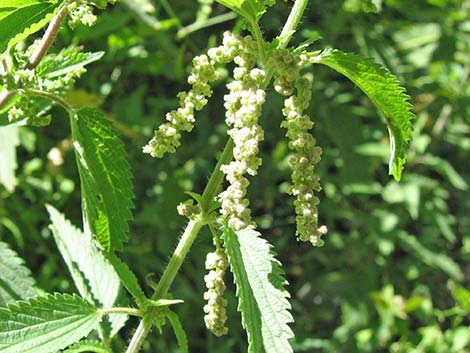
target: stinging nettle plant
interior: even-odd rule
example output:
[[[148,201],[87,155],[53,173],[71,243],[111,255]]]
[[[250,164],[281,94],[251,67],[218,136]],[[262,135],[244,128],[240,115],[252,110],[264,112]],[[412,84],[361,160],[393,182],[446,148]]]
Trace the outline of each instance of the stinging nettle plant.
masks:
[[[263,128],[258,122],[270,87],[285,98],[281,113],[291,155],[289,162],[292,172],[291,185],[288,190],[295,206],[298,240],[321,246],[328,227],[318,223],[320,181],[315,169],[322,152],[311,133],[314,123],[308,113],[312,92],[312,65],[323,64],[349,78],[372,100],[383,116],[389,132],[391,149],[389,172],[399,181],[405,163],[413,116],[407,96],[393,75],[370,59],[333,49],[308,51],[313,39],[294,48],[287,47],[307,6],[308,0],[296,0],[280,35],[269,43],[264,39],[258,22],[275,0],[217,0],[241,17],[247,34],[225,31],[221,44],[194,58],[188,82],[190,90],[178,93],[179,107],[166,115],[166,122],[158,127],[151,141],[142,150],[158,159],[180,147],[183,133],[191,131],[195,125],[197,112],[204,108],[212,94],[211,84],[220,79],[221,69],[233,62],[234,67],[224,100],[228,141],[202,193],[188,192],[192,199],[178,206],[178,212],[189,220],[176,248],[161,276],[154,286],[153,296],[147,297],[130,268],[116,254],[125,249],[133,207],[131,174],[123,144],[104,114],[93,108],[74,108],[63,95],[85,71],[85,66],[101,58],[103,53],[88,53],[73,45],[54,54],[46,54],[64,21],[92,25],[96,19],[92,8],[104,9],[112,1],[0,0],[0,109],[1,129],[7,129],[12,150],[16,147],[17,126],[23,124],[42,126],[50,124],[49,109],[56,103],[69,113],[73,145],[81,183],[83,230],[76,228],[54,206],[46,205],[54,238],[80,295],[40,293],[22,261],[5,243],[0,242],[0,263],[5,270],[0,275],[0,351],[7,353],[22,352],[112,352],[114,337],[125,324],[129,315],[141,318],[127,348],[128,353],[138,352],[153,326],[160,330],[167,320],[174,330],[180,349],[188,353],[188,342],[181,323],[171,306],[184,302],[171,296],[170,287],[201,229],[207,225],[213,237],[214,251],[207,254],[204,299],[205,325],[217,336],[227,334],[224,273],[229,269],[233,274],[243,326],[247,334],[249,352],[283,353],[293,351],[289,341],[294,335],[289,326],[293,321],[282,266],[276,259],[273,247],[261,236],[251,218],[247,190],[250,177],[255,176],[262,163],[258,147],[264,138]],[[26,49],[22,41],[46,26],[45,34]],[[120,295],[122,285],[133,299],[131,306],[121,306]],[[199,15],[206,18],[210,12],[210,2],[202,1]],[[1,183],[13,190],[14,185],[1,173]],[[3,168],[15,170],[14,163],[5,163]]]

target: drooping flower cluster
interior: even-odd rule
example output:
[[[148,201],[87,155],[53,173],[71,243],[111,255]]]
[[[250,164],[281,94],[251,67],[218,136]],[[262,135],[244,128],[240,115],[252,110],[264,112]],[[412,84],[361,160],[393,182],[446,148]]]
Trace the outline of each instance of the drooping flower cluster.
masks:
[[[305,112],[308,108],[311,98],[311,85],[312,77],[308,75],[300,76],[299,72],[306,60],[301,56],[294,56],[286,50],[274,57],[276,68],[275,88],[278,93],[288,97],[284,102],[283,114],[286,118],[280,125],[288,130],[286,135],[289,139],[289,148],[293,151],[293,155],[289,158],[289,163],[292,169],[292,184],[287,192],[296,197],[294,202],[297,227],[296,234],[299,240],[309,241],[315,246],[323,245],[322,235],[326,234],[327,230],[326,226],[318,227],[318,215],[317,206],[320,200],[315,196],[315,192],[321,190],[318,176],[315,172],[315,165],[321,158],[321,148],[315,145],[315,138],[308,132],[315,124]]]
[[[194,123],[194,110],[202,109],[212,92],[208,83],[217,79],[216,65],[232,62],[236,64],[233,75],[234,80],[227,85],[229,92],[224,98],[226,111],[226,122],[229,128],[228,133],[234,144],[232,162],[222,165],[221,169],[230,185],[217,196],[221,204],[220,212],[227,220],[229,226],[235,230],[243,229],[252,223],[248,200],[246,196],[249,183],[247,175],[255,176],[262,162],[259,156],[259,144],[264,138],[264,133],[258,121],[265,98],[266,72],[256,67],[259,47],[251,36],[242,37],[226,32],[221,46],[209,49],[206,55],[197,56],[194,63],[194,72],[187,81],[194,87],[188,92],[179,93],[181,107],[167,114],[168,122],[159,127],[150,143],[143,150],[155,157],[160,157],[166,152],[174,152],[179,145],[182,131],[191,131]],[[321,236],[326,233],[326,226],[318,227],[317,198],[314,193],[320,190],[319,177],[314,173],[315,165],[320,159],[321,149],[315,145],[315,140],[309,132],[314,124],[306,113],[311,97],[311,79],[299,76],[301,69],[310,63],[306,55],[293,53],[286,49],[272,49],[266,64],[274,72],[274,88],[280,94],[286,97],[283,113],[286,118],[281,125],[288,130],[286,136],[290,139],[289,146],[293,153],[289,161],[292,171],[292,186],[287,191],[296,198],[294,202],[296,217],[298,239],[311,242],[315,246],[322,246]]]
[[[227,300],[223,298],[223,294],[226,288],[223,278],[228,265],[228,259],[226,253],[220,244],[220,239],[216,238],[214,241],[216,248],[215,252],[208,253],[205,262],[205,268],[210,271],[204,278],[206,284],[207,290],[204,294],[204,298],[207,302],[203,309],[205,313],[204,320],[207,328],[217,336],[227,335],[228,329],[225,325],[227,319],[226,310]]]
[[[148,153],[154,157],[161,157],[167,152],[174,152],[180,144],[181,134],[182,131],[190,131],[193,129],[195,120],[194,114],[195,110],[200,111],[207,103],[207,97],[212,96],[212,90],[209,83],[216,80],[218,76],[214,63],[207,55],[203,54],[194,58],[192,73],[188,78],[188,82],[193,88],[187,92],[181,92],[177,95],[180,100],[180,107],[166,114],[166,119],[168,122],[163,124],[156,130],[153,138],[143,149],[144,153]]]
[[[265,79],[265,72],[254,67],[256,60],[256,45],[251,37],[244,37],[243,42],[243,51],[233,59],[238,66],[234,70],[234,80],[227,85],[230,93],[225,95],[226,123],[230,128],[228,132],[234,143],[233,156],[234,160],[221,168],[230,184],[219,196],[221,203],[221,214],[227,217],[229,226],[236,230],[243,229],[251,223],[251,218],[248,199],[246,199],[246,194],[249,183],[246,174],[253,176],[257,174],[257,170],[263,161],[258,157],[259,151],[258,143],[264,139],[264,132],[258,122],[262,107],[265,101],[265,92],[262,87]]]

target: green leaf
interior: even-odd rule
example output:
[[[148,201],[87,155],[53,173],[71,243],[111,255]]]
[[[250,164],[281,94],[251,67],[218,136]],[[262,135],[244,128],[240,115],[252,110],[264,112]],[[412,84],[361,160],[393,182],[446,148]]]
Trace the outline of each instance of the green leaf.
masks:
[[[139,304],[146,303],[147,299],[141,287],[138,282],[137,278],[130,268],[128,267],[126,263],[122,262],[115,254],[111,253],[104,253],[106,258],[113,266],[115,270],[120,278],[123,285]]]
[[[94,53],[88,52],[81,52],[81,49],[76,47],[69,47],[62,50],[56,54],[50,54],[44,57],[38,65],[36,69],[36,74],[39,76],[50,79],[62,76],[72,71],[82,68],[87,65],[100,59],[104,55],[103,51]]]
[[[5,353],[48,353],[63,349],[87,335],[98,326],[101,316],[94,306],[79,297],[66,294],[45,295],[47,296],[33,298],[27,301],[9,305],[8,308],[0,308],[0,352]]]
[[[227,7],[240,15],[250,22],[257,22],[261,17],[264,13],[268,7],[274,5],[275,0],[217,0],[215,1]]]
[[[71,224],[63,215],[50,205],[45,205],[48,211],[52,222],[51,228],[58,248],[71,274],[75,284],[81,296],[98,307],[110,308],[116,305],[120,290],[120,280],[112,265],[107,261],[97,247],[89,234],[85,234]],[[118,332],[128,318],[124,315],[113,314],[105,318],[111,325],[111,329],[106,332],[111,337]]]
[[[7,191],[12,192],[14,191],[17,181],[15,173],[17,168],[16,147],[20,144],[19,135],[19,127],[16,125],[9,125],[7,126],[0,126],[0,183],[4,185]]]
[[[236,293],[239,300],[238,310],[242,313],[242,323],[247,332],[249,345],[248,353],[281,353],[294,352],[288,340],[293,337],[293,333],[288,324],[294,321],[289,311],[290,305],[287,299],[289,294],[284,287],[287,283],[283,276],[283,271],[279,261],[275,259],[271,245],[267,241],[260,237],[260,233],[251,228],[235,232],[227,226],[224,226],[224,242],[237,289]]]
[[[102,247],[107,251],[121,250],[123,243],[128,239],[128,221],[133,218],[131,211],[133,204],[132,178],[124,147],[111,125],[101,112],[94,109],[85,108],[78,111],[71,118],[72,134],[82,188],[82,204],[85,232],[89,232],[95,236]]]
[[[178,345],[180,349],[183,353],[187,353],[189,352],[188,345],[188,341],[187,336],[181,323],[178,316],[175,312],[168,310],[166,314],[169,320],[174,332],[177,339]]]
[[[385,116],[390,136],[390,148],[391,152],[389,166],[389,174],[393,174],[394,178],[398,181],[400,180],[403,168],[407,158],[408,144],[411,138],[411,133],[413,128],[412,123],[414,115],[411,111],[412,105],[408,102],[409,96],[405,94],[405,90],[399,84],[397,78],[390,73],[386,68],[376,63],[371,59],[355,54],[345,53],[338,50],[334,50],[326,49],[321,54],[312,58],[312,62],[326,65],[344,75],[357,85],[372,101]]]
[[[83,340],[73,345],[64,351],[62,352],[65,353],[78,353],[85,352],[106,353],[112,353],[111,349],[102,343],[98,341],[88,340]]]
[[[426,264],[434,268],[436,268],[442,271],[448,275],[453,279],[460,281],[464,279],[462,271],[457,263],[453,261],[453,259],[442,253],[437,253],[425,247],[418,241],[416,237],[407,234],[403,232],[397,234],[400,241],[400,245],[404,248],[414,254],[415,256]]]
[[[61,5],[63,1],[23,0],[0,0],[0,59],[3,57],[7,50],[26,38],[30,35],[38,31],[48,23],[52,18]]]
[[[29,269],[24,266],[24,261],[13,251],[9,247],[6,243],[0,241],[0,306],[3,307],[18,300],[25,299],[36,296],[38,294],[35,286],[35,282],[31,275]]]

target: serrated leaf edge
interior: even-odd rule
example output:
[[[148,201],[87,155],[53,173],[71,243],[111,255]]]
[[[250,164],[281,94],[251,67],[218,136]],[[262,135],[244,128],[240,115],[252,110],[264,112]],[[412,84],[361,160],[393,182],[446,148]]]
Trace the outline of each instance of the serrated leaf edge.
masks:
[[[410,96],[406,93],[406,89],[401,86],[397,78],[385,67],[377,63],[373,59],[354,53],[346,53],[336,49],[325,49],[318,55],[311,58],[312,62],[326,65],[342,74],[358,85],[374,104],[385,116],[390,138],[390,146],[391,152],[389,168],[389,174],[393,175],[396,180],[400,180],[402,171],[407,159],[407,151],[409,147],[409,143],[413,129],[412,121],[415,117],[411,110]],[[327,61],[328,57],[334,57],[334,55],[339,55],[344,59],[349,59],[354,58],[354,63],[359,62],[378,71],[384,79],[384,83],[394,94],[401,103],[406,110],[402,112],[402,118],[397,118],[393,116],[387,116],[386,111],[382,108],[382,103],[377,101],[375,97],[361,87],[351,75],[347,71],[340,68],[329,65]],[[404,144],[400,148],[401,154],[397,156],[396,143],[396,138],[402,138],[403,141],[397,141]]]
[[[8,42],[4,51],[0,55],[0,60],[4,59],[7,54],[13,46],[24,40],[31,35],[37,32],[47,25],[53,17],[57,14],[61,7],[60,4],[54,11],[49,13],[41,19],[27,27],[21,32],[12,37]],[[55,3],[63,2],[58,0]],[[52,6],[55,2],[50,2]]]
[[[282,264],[274,257],[276,253],[273,246],[258,232],[251,226],[240,231],[252,231],[256,234],[256,238],[269,253],[271,264],[275,264],[278,265],[276,274],[275,269],[272,265],[270,274],[275,276],[281,281],[283,290],[282,296],[286,299],[291,296],[284,287],[289,283],[281,276],[285,273],[280,265]],[[241,313],[242,321],[242,325],[246,330],[248,339],[249,347],[248,351],[251,353],[263,353],[261,352],[255,352],[251,349],[255,349],[252,345],[254,340],[252,333],[247,330],[246,319],[242,309],[242,300],[240,299],[241,285],[237,282],[239,282],[238,276],[233,269],[233,264],[228,249],[227,251],[227,255],[229,259],[231,272],[232,272],[236,286],[236,295],[239,300],[237,307],[237,310]],[[289,302],[285,300],[282,309],[287,315],[287,320],[283,323],[289,330],[281,330],[287,335],[286,339],[294,338],[294,334],[288,324],[294,322],[293,318],[290,312],[291,306]],[[240,238],[236,231],[232,230],[225,224],[223,227],[223,234],[224,244],[226,241],[226,231],[231,231],[236,238],[241,250],[242,244],[237,240]],[[263,351],[266,352],[266,347],[263,347]],[[293,352],[291,346],[289,352]],[[250,285],[250,291],[254,291],[253,290]],[[262,327],[259,328],[262,334]],[[268,332],[273,336],[271,331]],[[265,340],[262,338],[263,344]],[[275,286],[271,283],[273,287]],[[255,298],[256,302],[257,298]]]

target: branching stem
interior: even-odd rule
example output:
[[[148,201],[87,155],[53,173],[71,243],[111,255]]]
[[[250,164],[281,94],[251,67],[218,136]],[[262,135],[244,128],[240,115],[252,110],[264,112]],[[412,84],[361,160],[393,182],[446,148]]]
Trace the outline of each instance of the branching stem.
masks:
[[[308,0],[296,0],[293,6],[286,22],[279,36],[280,41],[279,46],[282,48],[286,48],[291,39],[302,17],[306,7],[308,3]]]
[[[189,222],[162,276],[151,299],[157,300],[166,296],[171,285],[176,275],[200,230],[205,223],[204,219],[200,218]],[[233,141],[229,139],[219,160],[207,184],[202,196],[206,204],[215,198],[223,180],[224,176],[220,168],[224,164],[229,163],[232,158],[234,145]],[[290,40],[295,29],[300,21],[307,4],[309,0],[296,0],[286,23],[281,33],[282,39],[280,46],[285,48]],[[152,323],[149,317],[152,313],[151,309],[140,323],[125,353],[137,353],[141,347],[152,327]],[[258,36],[257,40],[262,39],[261,32],[257,24],[254,27],[258,28]],[[265,55],[264,48],[260,48],[263,52],[261,55]]]

